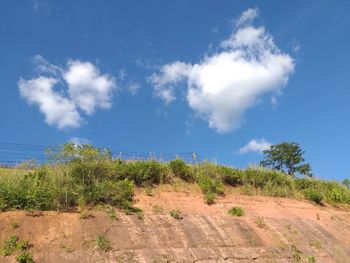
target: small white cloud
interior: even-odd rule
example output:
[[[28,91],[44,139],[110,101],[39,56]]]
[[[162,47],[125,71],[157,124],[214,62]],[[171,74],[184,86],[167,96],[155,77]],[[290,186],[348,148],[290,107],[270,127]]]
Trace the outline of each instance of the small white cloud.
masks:
[[[93,143],[89,140],[85,138],[79,137],[74,137],[69,140],[69,141],[76,145],[82,145],[91,144]]]
[[[259,140],[253,139],[252,139],[243,147],[239,149],[239,154],[245,154],[250,152],[254,152],[261,153],[265,150],[271,149],[270,148],[272,144],[267,141],[264,139]]]
[[[236,20],[236,25],[237,27],[241,26],[245,24],[251,23],[258,15],[258,9],[256,8],[250,8],[248,9],[242,13],[240,17]]]
[[[139,91],[141,86],[140,85],[140,84],[136,82],[132,82],[127,86],[127,90],[133,95],[139,94],[138,93]]]
[[[27,100],[28,103],[38,106],[40,110],[45,116],[46,123],[52,126],[56,126],[60,129],[69,128],[77,128],[84,122],[81,116],[82,112],[91,116],[97,108],[106,109],[110,109],[112,102],[113,90],[116,86],[114,77],[104,74],[100,74],[98,68],[89,62],[83,62],[76,60],[69,60],[66,69],[49,63],[42,56],[38,55],[33,58],[36,68],[40,75],[39,77],[27,80],[21,78],[18,83],[21,97]],[[58,91],[54,89],[55,85],[61,87]]]
[[[45,122],[50,125],[56,125],[59,129],[68,128],[76,128],[80,126],[82,122],[80,115],[76,108],[76,105],[70,100],[66,98],[59,93],[53,90],[54,85],[58,83],[58,80],[54,78],[43,77],[39,77],[34,79],[28,80],[20,79],[18,83],[21,97],[27,100],[29,104],[37,105],[42,113],[45,115]]]
[[[158,74],[153,74],[149,80],[154,85],[154,94],[168,104],[176,99],[176,88],[184,81],[187,85],[187,103],[195,111],[196,115],[208,121],[209,127],[221,132],[228,132],[240,127],[245,111],[257,104],[261,96],[268,94],[279,94],[281,89],[287,83],[289,75],[294,71],[294,63],[292,58],[287,54],[282,53],[275,44],[272,37],[264,27],[255,27],[246,24],[258,15],[256,9],[249,9],[238,19],[240,26],[234,30],[231,36],[220,44],[221,50],[210,55],[205,55],[203,59],[194,64],[177,61],[162,66]]]

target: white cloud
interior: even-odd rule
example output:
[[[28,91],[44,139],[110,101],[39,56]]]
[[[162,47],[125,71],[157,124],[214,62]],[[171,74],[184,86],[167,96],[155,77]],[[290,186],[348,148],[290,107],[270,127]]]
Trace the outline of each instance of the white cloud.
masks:
[[[174,92],[175,85],[184,80],[187,76],[192,67],[192,66],[182,62],[177,61],[170,64],[164,65],[161,69],[161,74],[154,74],[149,78],[150,82],[154,85],[154,94],[158,97],[162,99],[167,104],[171,103],[176,99]]]
[[[57,84],[58,80],[53,78],[43,77],[42,76],[37,78],[29,80],[20,79],[18,83],[21,97],[27,100],[29,104],[33,104],[38,106],[40,110],[45,116],[45,122],[50,125],[56,125],[60,129],[67,128],[76,128],[80,126],[82,122],[79,112],[78,112],[74,103],[57,92],[53,91],[53,86]]]
[[[280,90],[287,82],[289,75],[294,71],[294,63],[292,58],[287,54],[282,53],[274,43],[272,36],[268,33],[264,27],[254,27],[246,24],[256,17],[253,12],[244,13],[237,21],[241,21],[230,37],[220,43],[221,50],[210,55],[206,55],[202,60],[194,64],[190,64],[178,61],[163,65],[158,74],[154,74],[149,78],[154,87],[154,94],[168,104],[176,99],[175,89],[181,82],[186,81],[187,85],[187,102],[197,115],[208,121],[210,127],[220,132],[228,132],[238,128],[246,111],[257,103],[260,97],[266,94],[278,94]]]
[[[63,78],[66,82],[68,86],[68,93],[71,100],[75,102],[78,107],[87,114],[90,115],[94,113],[96,108],[107,109],[111,108],[112,91],[116,86],[114,78],[107,75],[101,75],[98,69],[94,65],[89,62],[83,62],[75,60],[70,60],[67,65],[68,65],[68,69],[63,73]]]
[[[37,69],[41,76],[27,80],[21,78],[18,83],[21,97],[27,100],[28,103],[38,106],[40,110],[45,116],[45,122],[52,126],[56,126],[60,129],[69,128],[78,128],[83,122],[82,113],[90,115],[94,113],[97,108],[108,109],[111,107],[111,101],[113,94],[113,90],[116,86],[114,77],[107,75],[101,75],[97,67],[89,62],[83,62],[76,60],[69,60],[66,69],[49,63],[41,56],[37,55],[33,60]],[[61,86],[58,91],[53,86]]]
[[[135,82],[131,82],[127,87],[127,90],[133,95],[134,95],[138,94],[140,87],[141,87],[139,83]]]
[[[243,25],[247,23],[251,23],[258,15],[258,9],[256,8],[250,8],[248,9],[242,13],[240,17],[236,20],[236,26],[238,27]]]
[[[74,144],[77,145],[82,145],[91,144],[91,141],[85,138],[79,137],[74,137],[69,140],[69,141]]]
[[[243,147],[239,149],[239,154],[245,154],[251,152],[256,152],[261,153],[265,150],[271,149],[270,148],[272,144],[267,141],[264,139],[259,140],[253,139],[252,139]]]

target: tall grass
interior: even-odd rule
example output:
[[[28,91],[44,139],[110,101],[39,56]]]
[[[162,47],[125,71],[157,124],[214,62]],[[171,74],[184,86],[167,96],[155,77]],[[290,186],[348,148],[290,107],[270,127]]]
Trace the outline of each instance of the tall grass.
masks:
[[[347,187],[335,181],[320,180],[312,178],[295,178],[277,171],[258,167],[250,167],[246,169],[238,169],[207,162],[196,164],[187,164],[181,160],[175,160],[168,163],[163,163],[155,161],[125,161],[112,159],[108,150],[94,148],[90,146],[75,146],[70,143],[50,152],[52,163],[28,168],[6,169],[0,169],[0,210],[20,209],[33,210],[74,210],[79,206],[103,204],[109,204],[130,211],[135,211],[132,207],[134,187],[150,187],[160,184],[171,184],[180,180],[189,183],[198,184],[202,191],[206,203],[212,204],[219,195],[224,195],[226,187],[240,187],[244,193],[293,198],[304,198],[320,204],[324,201],[333,204],[350,204],[350,192]]]

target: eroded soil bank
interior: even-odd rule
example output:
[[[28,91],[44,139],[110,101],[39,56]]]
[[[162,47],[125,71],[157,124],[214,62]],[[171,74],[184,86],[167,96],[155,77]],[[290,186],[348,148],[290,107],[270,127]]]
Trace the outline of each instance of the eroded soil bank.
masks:
[[[140,219],[135,215],[126,215],[121,212],[117,212],[118,219],[111,219],[103,209],[90,211],[93,217],[88,219],[80,219],[80,213],[67,213],[45,212],[41,216],[33,217],[21,211],[0,213],[0,239],[1,245],[13,235],[17,235],[22,240],[27,240],[33,245],[29,250],[36,262],[235,262],[299,262],[310,262],[314,259],[318,262],[350,262],[350,213],[343,209],[326,206],[321,207],[307,202],[278,198],[231,194],[217,200],[215,204],[209,206],[204,203],[201,195],[179,192],[157,191],[151,196],[137,194],[135,206],[144,209],[144,218]],[[97,247],[96,240],[97,235],[104,235],[110,243],[111,250],[105,253]],[[241,217],[230,216],[227,212],[233,205],[244,208],[245,215]],[[183,213],[183,220],[177,220],[170,216],[169,211],[177,208]],[[16,262],[16,253],[6,257],[0,256],[0,262]],[[18,223],[17,228],[12,225]]]

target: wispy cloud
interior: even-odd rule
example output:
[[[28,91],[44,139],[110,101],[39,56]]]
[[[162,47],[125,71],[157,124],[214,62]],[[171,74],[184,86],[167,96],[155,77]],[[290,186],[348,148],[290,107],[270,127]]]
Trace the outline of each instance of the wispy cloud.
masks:
[[[36,69],[39,73],[38,77],[28,80],[21,78],[18,83],[20,94],[28,103],[39,107],[40,111],[44,114],[46,123],[59,129],[80,127],[84,121],[82,114],[92,115],[98,109],[109,109],[112,104],[113,91],[116,87],[115,77],[105,74],[101,74],[98,68],[90,62],[85,62],[77,60],[69,60],[66,67],[61,67],[48,63],[42,56],[38,55],[34,57]]]
[[[271,146],[272,144],[264,139],[256,140],[257,139],[252,139],[243,147],[239,149],[239,154],[245,154],[250,152],[254,152],[261,153],[265,150],[268,150]]]
[[[228,132],[238,128],[247,109],[255,105],[263,94],[278,94],[283,86],[287,83],[289,75],[294,71],[294,61],[288,54],[281,52],[274,42],[272,37],[264,27],[256,27],[251,24],[258,14],[257,9],[247,9],[236,21],[236,25],[231,36],[220,43],[219,51],[205,56],[202,60],[194,64],[178,61],[163,65],[158,73],[153,74],[149,79],[154,88],[154,94],[168,104],[176,100],[176,88],[184,81],[187,85],[187,102],[197,115],[208,121],[209,127],[221,132]]]
[[[69,141],[76,145],[80,145],[91,144],[92,142],[88,139],[80,137],[74,137],[69,140]]]
[[[127,87],[127,90],[133,95],[137,95],[141,87],[139,83],[137,82],[132,81],[132,82],[129,83]]]

